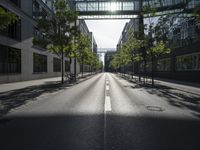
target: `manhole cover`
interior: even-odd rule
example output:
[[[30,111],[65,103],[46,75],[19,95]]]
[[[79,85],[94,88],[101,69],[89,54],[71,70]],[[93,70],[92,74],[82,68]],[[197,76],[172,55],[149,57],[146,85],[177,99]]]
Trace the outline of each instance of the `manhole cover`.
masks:
[[[147,110],[154,111],[164,111],[161,107],[155,106],[146,106]]]

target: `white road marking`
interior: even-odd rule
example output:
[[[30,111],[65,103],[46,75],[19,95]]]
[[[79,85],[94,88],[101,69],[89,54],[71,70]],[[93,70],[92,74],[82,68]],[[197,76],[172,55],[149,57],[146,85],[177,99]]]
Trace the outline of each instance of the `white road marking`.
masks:
[[[107,84],[106,88],[106,91],[109,91],[109,86]]]
[[[111,112],[112,111],[111,104],[111,100],[109,94],[110,89],[109,86],[109,81],[107,77],[106,79],[105,92],[105,96],[104,111],[104,150],[106,150],[106,135],[107,121],[107,112]]]
[[[110,111],[112,111],[111,105],[111,101],[109,96],[106,96],[105,101],[105,112]]]
[[[105,111],[104,109],[105,113],[109,111],[112,111],[111,105],[111,101],[110,96],[109,96],[106,94],[105,95],[105,102],[104,107]],[[110,80],[106,79],[106,86],[105,93],[108,93],[109,93],[110,88],[109,87],[109,81]]]

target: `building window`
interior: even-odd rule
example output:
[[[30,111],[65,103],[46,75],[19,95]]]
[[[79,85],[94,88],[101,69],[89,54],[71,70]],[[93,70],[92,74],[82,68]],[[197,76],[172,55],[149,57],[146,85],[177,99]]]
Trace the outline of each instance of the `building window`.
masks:
[[[48,14],[44,8],[35,0],[33,0],[33,19],[46,19],[48,15],[46,14]]]
[[[21,41],[21,20],[19,19],[20,20],[13,22],[15,23],[12,23],[5,28],[6,29],[1,29],[0,31],[0,35],[2,35],[15,40],[20,41]],[[2,8],[6,10],[6,9],[0,6]]]
[[[46,55],[36,54],[38,53],[33,53],[33,72],[36,73],[47,72],[47,56]]]
[[[200,70],[200,53],[196,53],[198,54],[192,54],[180,56],[176,57],[176,70],[179,71],[185,71]]]
[[[61,60],[58,58],[53,58],[53,68],[54,72],[61,72]]]
[[[144,72],[145,70],[143,69],[146,69],[146,73],[147,72],[151,72],[152,70],[152,62],[147,62],[146,64],[146,68],[145,67],[145,63],[143,61],[141,64],[140,62],[139,68],[141,72]]]
[[[69,61],[65,61],[65,72],[70,72],[70,62]]]
[[[166,58],[168,59],[162,59],[157,61],[157,71],[170,71],[170,58]]]
[[[21,0],[8,0],[17,6],[20,7],[21,3]]]
[[[128,10],[133,11],[134,9],[134,2],[123,2],[123,10],[127,10],[126,11]]]
[[[19,49],[17,49],[1,45],[0,46],[0,74],[18,73],[21,73],[21,50]]]

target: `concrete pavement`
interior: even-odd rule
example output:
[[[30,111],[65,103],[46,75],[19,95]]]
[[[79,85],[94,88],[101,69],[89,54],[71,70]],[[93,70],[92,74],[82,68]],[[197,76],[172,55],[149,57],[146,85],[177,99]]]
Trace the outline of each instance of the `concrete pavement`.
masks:
[[[199,109],[200,99],[200,95],[197,88],[196,90],[172,87],[167,85],[156,88],[143,87],[128,81],[114,74],[102,73],[69,88],[65,88],[62,92],[51,96],[41,98],[34,101],[30,101],[24,105],[20,106],[3,117],[0,121],[0,141],[2,150],[20,149],[21,150],[47,150],[100,150],[186,150],[190,149],[195,150],[200,150],[200,113]]]
[[[10,83],[0,84],[0,93],[3,92],[5,92],[19,89],[26,88],[32,86],[38,86],[46,84],[60,83],[61,81],[61,77],[55,77],[53,78],[49,78],[34,80],[24,81],[18,82],[14,82]],[[77,82],[84,80],[84,78],[85,78],[91,75],[89,74],[91,73],[85,73],[84,72],[83,77],[82,79],[82,74],[79,74],[78,76],[78,80]]]
[[[4,114],[8,113],[14,109],[18,109],[19,106],[24,105],[30,101],[30,102],[50,97],[56,94],[60,93],[74,85],[89,79],[95,75],[92,75],[84,74],[84,77],[80,76],[78,77],[76,82],[66,82],[63,84],[61,84],[61,77],[43,79],[37,80],[33,80],[21,82],[17,82],[4,84],[0,84],[0,117]]]

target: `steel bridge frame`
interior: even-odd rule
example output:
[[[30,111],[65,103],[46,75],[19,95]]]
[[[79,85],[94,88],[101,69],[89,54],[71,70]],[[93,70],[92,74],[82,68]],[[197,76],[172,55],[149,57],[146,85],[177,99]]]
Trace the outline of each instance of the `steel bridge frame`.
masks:
[[[187,9],[191,9],[193,6],[191,5],[196,5],[200,3],[198,0],[70,0],[70,7],[78,12],[79,16],[79,19],[116,19],[135,18],[142,13],[143,9],[143,6],[147,5],[150,6],[154,5],[157,9],[157,13],[164,14],[164,12],[170,13],[169,12],[173,13],[179,11],[182,7],[187,7]]]

